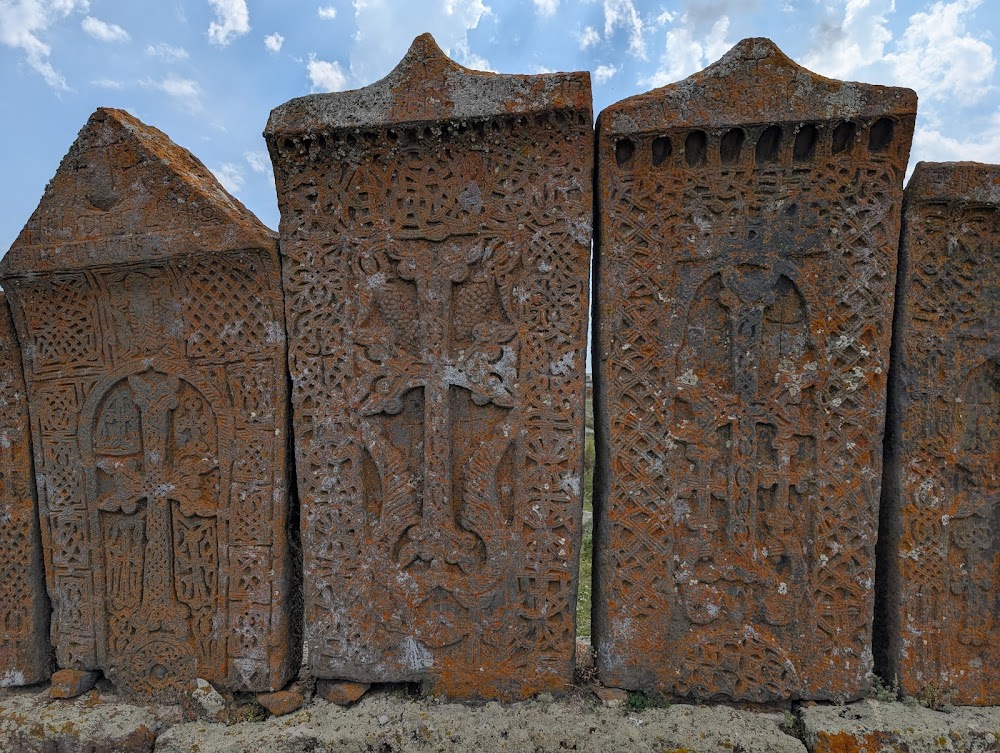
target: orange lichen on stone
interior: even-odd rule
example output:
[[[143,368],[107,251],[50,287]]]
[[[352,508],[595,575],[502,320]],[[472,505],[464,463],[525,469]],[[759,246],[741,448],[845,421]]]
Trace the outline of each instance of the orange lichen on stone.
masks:
[[[230,690],[259,691],[283,687],[299,662],[287,603],[293,586],[286,524],[288,515],[286,357],[276,237],[222,188],[202,163],[161,133],[119,110],[99,109],[86,124],[0,268],[20,340],[31,409],[35,467],[56,657],[61,668],[103,671],[122,691],[161,699],[193,689],[198,676]]]
[[[272,111],[266,133],[278,189],[303,538],[309,671],[320,678],[376,682],[422,682],[435,693],[465,699],[511,699],[568,688],[573,676],[575,606],[581,518],[586,316],[591,235],[592,115],[588,74],[495,75],[466,70],[447,58],[425,34],[386,78],[361,90],[296,99]]]
[[[594,359],[598,454],[595,482],[595,546],[594,637],[600,678],[607,685],[690,697],[772,702],[797,698],[848,699],[865,692],[871,667],[872,605],[883,427],[901,191],[916,109],[912,91],[821,78],[793,63],[767,39],[747,39],[702,72],[682,81],[620,102],[602,112],[598,121],[598,227]]]
[[[894,356],[882,529],[885,568],[880,571],[880,601],[884,601],[885,633],[883,675],[912,696],[932,693],[959,705],[1000,705],[1000,373],[1000,166],[971,163],[918,163],[905,193],[895,338],[898,355]]]
[[[0,687],[28,685],[44,681],[50,675],[49,603],[45,590],[44,569],[39,531],[36,489],[31,464],[31,444],[27,394],[24,382],[20,352],[4,293],[0,291],[0,481],[0,623]]]

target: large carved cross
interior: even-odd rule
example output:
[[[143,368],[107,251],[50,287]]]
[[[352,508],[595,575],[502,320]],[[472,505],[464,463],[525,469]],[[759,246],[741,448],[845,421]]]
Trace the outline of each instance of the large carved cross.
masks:
[[[153,372],[128,377],[132,398],[139,410],[143,453],[141,460],[133,458],[106,457],[99,460],[97,466],[114,478],[114,491],[98,500],[99,510],[133,515],[141,506],[145,511],[145,547],[141,612],[145,628],[150,632],[165,632],[183,640],[187,634],[187,611],[177,598],[173,575],[172,502],[177,503],[185,514],[210,514],[214,511],[203,510],[199,492],[200,477],[218,466],[214,455],[179,461],[171,445],[171,413],[178,407],[179,378]]]
[[[409,528],[397,559],[402,568],[420,562],[441,570],[447,565],[459,566],[467,575],[478,566],[476,551],[478,540],[475,534],[461,528],[456,518],[457,500],[453,499],[452,466],[453,420],[451,416],[451,396],[455,387],[468,390],[475,405],[491,404],[509,408],[515,406],[514,387],[517,376],[516,331],[509,321],[483,321],[476,329],[471,347],[457,347],[454,342],[454,292],[471,277],[489,253],[457,237],[441,243],[408,240],[391,253],[397,261],[397,274],[416,288],[417,352],[386,348],[378,339],[392,340],[391,332],[369,332],[369,357],[378,371],[368,391],[362,395],[359,408],[360,415],[395,414],[402,409],[402,396],[411,389],[422,388],[424,398],[423,497],[419,524]]]

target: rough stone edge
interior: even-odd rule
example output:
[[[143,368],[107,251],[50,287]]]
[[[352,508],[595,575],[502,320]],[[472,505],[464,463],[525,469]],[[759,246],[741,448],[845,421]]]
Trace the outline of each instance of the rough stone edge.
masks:
[[[365,129],[393,123],[398,124],[497,117],[502,114],[522,114],[552,110],[592,110],[590,73],[498,74],[465,68],[447,57],[429,33],[416,37],[400,63],[385,77],[361,89],[325,94],[315,94],[290,100],[272,110],[263,135],[270,140],[287,135],[347,129]],[[400,107],[412,94],[412,88],[419,83],[436,83],[435,92],[441,94],[413,108]],[[426,76],[422,70],[427,64],[440,66],[441,76]]]
[[[110,121],[113,126],[128,132],[142,150],[160,163],[159,168],[201,196],[206,204],[220,210],[219,223],[207,226],[212,230],[227,225],[240,226],[239,231],[227,233],[207,232],[203,243],[192,246],[190,242],[191,231],[197,227],[187,219],[177,225],[177,232],[140,233],[120,236],[102,236],[100,241],[141,239],[147,247],[147,259],[175,258],[202,253],[237,253],[250,249],[265,249],[277,254],[278,236],[223,187],[213,173],[190,151],[174,142],[162,131],[139,120],[124,110],[100,107],[87,120],[61,161],[54,176],[47,184],[39,202],[8,252],[0,260],[0,278],[5,279],[20,275],[29,276],[38,271],[57,271],[81,269],[124,262],[110,254],[107,259],[95,258],[85,263],[69,262],[47,253],[51,245],[31,243],[28,236],[33,226],[46,223],[44,208],[50,202],[59,201],[56,177],[71,169],[71,163],[78,151],[86,148],[88,139],[99,123]],[[56,252],[95,244],[93,239],[60,244]]]
[[[753,123],[792,122],[889,116],[914,118],[916,114],[917,96],[912,89],[837,80],[811,72],[788,57],[769,38],[745,38],[713,64],[681,81],[621,100],[603,110],[598,119],[598,130],[611,135],[633,135],[673,128],[738,125]],[[747,97],[746,89],[733,77],[733,73],[757,64],[767,66],[765,73],[780,78],[765,90],[775,98],[773,103]],[[712,87],[718,88],[717,96],[709,101],[704,96],[705,90]],[[786,95],[791,85],[795,87],[793,98]],[[816,101],[826,99],[825,107]]]

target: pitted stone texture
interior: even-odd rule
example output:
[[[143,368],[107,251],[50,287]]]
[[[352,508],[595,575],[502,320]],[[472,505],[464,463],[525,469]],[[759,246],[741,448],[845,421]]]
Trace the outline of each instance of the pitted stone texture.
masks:
[[[796,65],[766,39],[745,39],[715,64],[685,80],[612,105],[598,119],[599,223],[594,354],[597,431],[594,632],[600,678],[607,685],[690,697],[769,702],[798,698],[847,699],[865,692],[871,657],[874,556],[881,472],[881,446],[902,182],[917,104],[912,91],[823,79]]]
[[[284,686],[298,664],[287,604],[292,585],[286,532],[288,455],[285,352],[278,255],[274,235],[224,190],[198,159],[124,112],[100,109],[87,122],[0,269],[24,354],[49,592],[53,601],[52,632],[59,667],[83,670],[100,669],[123,691],[161,698],[193,690],[198,676],[230,690],[265,691]]]
[[[34,684],[47,679],[50,673],[49,604],[45,590],[44,569],[38,522],[36,488],[31,466],[31,446],[27,399],[19,350],[4,293],[0,292],[0,480],[0,636],[0,687]]]
[[[70,699],[87,692],[93,688],[100,676],[98,672],[68,669],[57,670],[52,674],[49,692],[50,697],[54,699]]]
[[[919,163],[906,190],[894,356],[883,515],[885,543],[880,598],[887,601],[886,679],[897,678],[906,694],[941,693],[955,704],[1000,705],[1000,380],[1000,166],[969,163]]]
[[[916,704],[890,703],[869,700],[847,706],[815,706],[800,710],[804,741],[810,753],[934,753],[948,751],[955,753],[993,753],[1000,750],[1000,709],[955,708],[946,712],[927,709]]]
[[[431,691],[457,698],[510,699],[564,688],[572,681],[580,523],[592,155],[591,101],[588,75],[500,76],[467,70],[450,61],[424,34],[389,76],[361,91],[297,99],[273,111],[266,132],[278,188],[304,554],[307,639],[311,675],[338,680],[423,682]]]
[[[153,753],[158,721],[149,710],[116,702],[105,702],[99,698],[90,696],[72,701],[46,701],[44,696],[23,692],[16,693],[0,691],[0,749],[6,753],[76,753],[81,750],[90,753]]]
[[[157,739],[157,753],[259,753],[303,753],[320,750],[342,753],[367,753],[371,751],[459,753],[540,753],[634,751],[657,753],[806,753],[802,742],[780,730],[781,714],[763,714],[726,708],[676,705],[633,713],[577,698],[549,703],[527,702],[512,704],[489,703],[478,706],[408,700],[373,692],[349,709],[327,704],[309,706],[288,716],[253,724],[185,724],[172,727]]]

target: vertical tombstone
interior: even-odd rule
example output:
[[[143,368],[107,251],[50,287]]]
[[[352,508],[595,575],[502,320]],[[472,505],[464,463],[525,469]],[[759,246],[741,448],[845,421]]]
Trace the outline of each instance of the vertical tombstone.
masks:
[[[880,561],[880,601],[887,601],[887,679],[897,678],[905,693],[938,692],[957,704],[1000,705],[1000,166],[971,163],[918,163],[906,191],[901,252],[883,503],[884,556]]]
[[[496,75],[467,70],[447,58],[428,35],[422,35],[388,77],[361,90],[299,98],[273,110],[266,132],[278,187],[299,491],[301,495],[307,644],[312,675],[369,682],[408,681],[456,698],[514,698],[563,688],[572,678],[580,521],[592,158],[592,109],[588,74]]]
[[[290,561],[287,537],[287,396],[279,262],[274,235],[226,192],[200,162],[161,133],[119,110],[98,109],[86,124],[0,268],[24,353],[48,582],[53,607],[52,633],[60,668],[100,669],[125,692],[162,698],[186,691],[200,677],[231,690],[258,691],[283,686],[297,664],[289,622]]]
[[[874,562],[881,468],[881,447],[902,181],[916,109],[916,96],[909,90],[840,82],[818,76],[795,64],[766,39],[744,39],[718,62],[683,81],[619,102],[602,112],[598,121],[599,223],[595,356],[598,435],[594,623],[599,673],[606,684],[685,696],[764,702],[793,698],[842,699],[864,693],[870,668]]]
[[[50,675],[49,604],[45,589],[41,542],[39,535],[37,501],[31,461],[31,446],[27,395],[25,389],[20,352],[12,324],[5,294],[0,291],[0,687],[32,684],[46,680]]]

